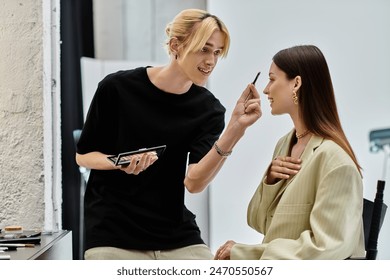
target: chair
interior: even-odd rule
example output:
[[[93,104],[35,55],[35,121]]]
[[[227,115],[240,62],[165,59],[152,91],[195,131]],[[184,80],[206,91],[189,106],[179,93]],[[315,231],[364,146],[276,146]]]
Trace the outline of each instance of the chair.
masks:
[[[377,190],[374,202],[364,198],[363,213],[363,220],[364,228],[365,242],[366,256],[362,259],[369,260],[376,260],[378,250],[377,249],[378,238],[381,227],[383,223],[387,208],[387,205],[383,201],[383,194],[385,185],[385,181],[378,180],[377,186]]]
[[[79,255],[80,259],[84,259],[84,243],[85,239],[84,218],[84,196],[86,188],[86,184],[88,181],[90,170],[84,167],[79,166],[79,169],[81,177],[80,180],[80,202],[79,233]],[[81,135],[82,130],[81,129],[77,129],[73,131],[73,135],[75,147],[76,147]]]

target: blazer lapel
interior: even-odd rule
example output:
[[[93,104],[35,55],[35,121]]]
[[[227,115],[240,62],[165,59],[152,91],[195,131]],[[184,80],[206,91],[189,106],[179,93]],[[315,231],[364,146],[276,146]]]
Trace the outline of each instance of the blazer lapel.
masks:
[[[309,158],[313,155],[316,149],[323,143],[324,139],[323,137],[312,135],[312,136],[307,145],[305,148],[305,149],[301,156],[302,163],[307,162]]]

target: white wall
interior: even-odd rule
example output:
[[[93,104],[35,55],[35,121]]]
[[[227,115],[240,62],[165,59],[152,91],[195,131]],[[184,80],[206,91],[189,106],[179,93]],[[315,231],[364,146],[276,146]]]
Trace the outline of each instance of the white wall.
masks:
[[[248,83],[252,81],[256,72],[261,69],[262,73],[257,83],[257,87],[261,92],[266,84],[272,56],[281,49],[299,44],[315,44],[322,50],[327,59],[332,76],[341,120],[346,133],[364,170],[365,197],[373,199],[377,180],[382,178],[384,153],[370,154],[369,149],[368,134],[371,129],[390,128],[390,97],[388,82],[390,75],[390,35],[390,3],[386,0],[373,0],[369,1],[357,0],[332,0],[322,1],[304,0],[288,1],[276,0],[272,1],[256,0],[237,1],[233,0],[208,0],[208,9],[222,19],[230,29],[232,40],[231,48],[228,58],[220,62],[210,81],[210,89],[226,105],[228,118],[238,96]],[[262,104],[263,116],[259,122],[247,132],[215,180],[210,190],[211,195],[210,238],[211,246],[214,251],[228,239],[250,244],[261,242],[262,236],[247,226],[246,219],[246,207],[262,176],[271,159],[276,140],[292,128],[292,123],[287,116],[271,116],[267,99],[263,94]],[[388,213],[379,240],[379,248],[378,259],[390,259],[390,242],[387,237],[390,232],[390,213]],[[385,193],[385,202],[390,206],[390,169],[387,173],[387,189]]]

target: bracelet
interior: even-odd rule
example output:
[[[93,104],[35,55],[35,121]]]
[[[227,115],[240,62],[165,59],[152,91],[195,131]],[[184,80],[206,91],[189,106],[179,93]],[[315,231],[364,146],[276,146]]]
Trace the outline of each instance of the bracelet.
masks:
[[[232,151],[226,152],[222,151],[218,145],[217,144],[217,140],[214,144],[214,146],[213,146],[217,152],[221,157],[226,158],[232,154]]]

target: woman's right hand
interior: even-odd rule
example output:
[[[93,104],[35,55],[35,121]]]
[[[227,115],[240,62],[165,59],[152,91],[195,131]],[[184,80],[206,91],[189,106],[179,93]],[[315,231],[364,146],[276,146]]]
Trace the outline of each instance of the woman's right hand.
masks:
[[[301,159],[297,158],[289,157],[285,156],[287,157],[278,156],[272,160],[270,168],[268,170],[266,182],[268,184],[274,184],[278,182],[279,180],[284,179],[288,179],[292,177],[298,173],[301,168]]]

